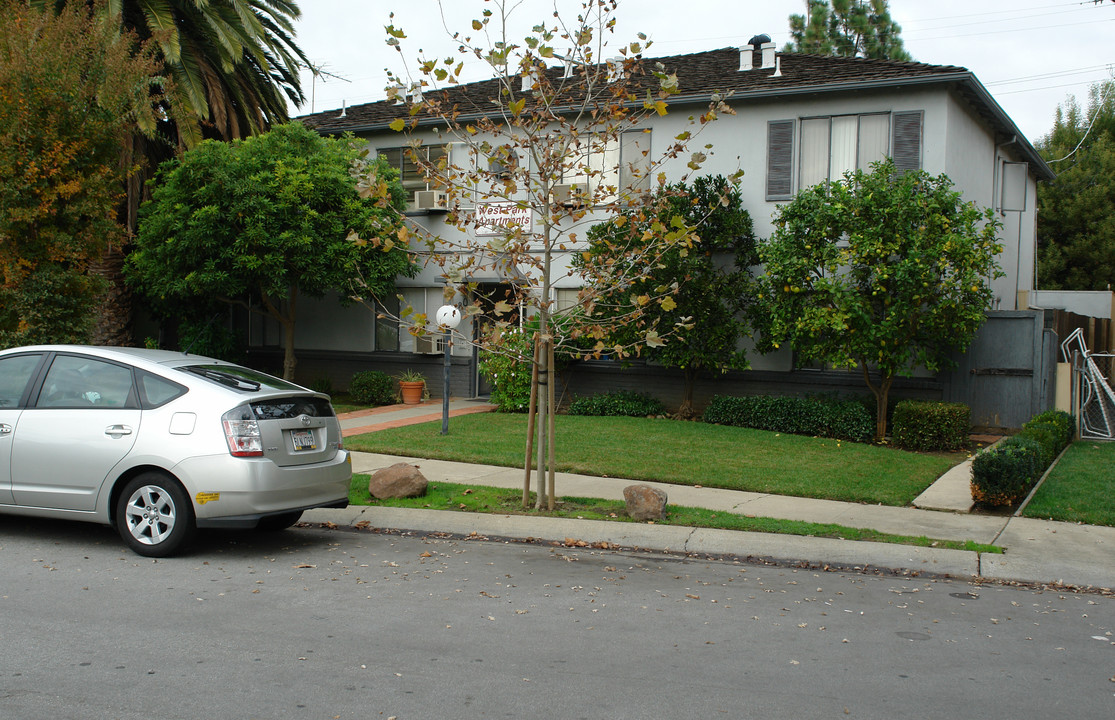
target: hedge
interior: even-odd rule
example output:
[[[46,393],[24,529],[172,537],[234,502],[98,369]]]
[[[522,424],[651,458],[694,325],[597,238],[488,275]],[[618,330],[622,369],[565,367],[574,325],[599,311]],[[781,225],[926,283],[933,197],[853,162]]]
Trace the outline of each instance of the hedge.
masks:
[[[574,400],[568,408],[568,415],[644,417],[664,414],[665,408],[663,403],[658,399],[649,395],[637,393],[633,391],[617,391],[609,393],[599,394]]]
[[[871,413],[860,400],[824,397],[765,396],[715,396],[703,414],[704,422],[795,434],[837,438],[860,442],[868,442],[873,438],[875,421]]]
[[[961,403],[951,403],[905,400],[898,403],[892,417],[892,441],[897,447],[917,451],[946,451],[962,449],[968,445],[970,433],[970,407]]]
[[[1053,461],[1073,439],[1075,424],[1073,416],[1062,411],[1051,410],[1042,413],[1025,423],[1019,433],[1002,441],[994,447],[978,455],[973,461],[971,486],[973,500],[988,505],[1012,505],[1023,499]]]

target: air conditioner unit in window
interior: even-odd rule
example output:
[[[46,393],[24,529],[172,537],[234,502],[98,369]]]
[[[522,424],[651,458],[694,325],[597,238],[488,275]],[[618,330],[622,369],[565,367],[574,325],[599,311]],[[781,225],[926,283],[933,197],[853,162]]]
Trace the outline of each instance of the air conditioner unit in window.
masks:
[[[583,205],[588,191],[587,183],[567,183],[555,185],[552,191],[552,202],[569,207],[579,207]]]
[[[415,337],[415,353],[420,354],[439,354],[442,352],[439,348],[437,335],[433,333],[428,333],[424,335]]]
[[[417,209],[421,210],[436,211],[443,211],[447,210],[447,202],[446,193],[439,191],[419,191],[415,193],[415,202]]]

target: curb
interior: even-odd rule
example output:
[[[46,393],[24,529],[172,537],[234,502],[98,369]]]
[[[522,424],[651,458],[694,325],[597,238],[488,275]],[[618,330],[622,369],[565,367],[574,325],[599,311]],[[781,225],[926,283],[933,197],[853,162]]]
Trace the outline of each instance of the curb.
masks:
[[[435,510],[362,506],[350,506],[343,510],[311,510],[304,513],[303,522],[345,527],[371,528],[483,539],[553,542],[578,547],[592,547],[611,550],[633,550],[739,558],[782,565],[819,567],[826,570],[879,571],[901,575],[957,578],[969,580],[980,577],[980,556],[977,552],[779,534],[579,519],[526,517],[511,515],[494,515]]]

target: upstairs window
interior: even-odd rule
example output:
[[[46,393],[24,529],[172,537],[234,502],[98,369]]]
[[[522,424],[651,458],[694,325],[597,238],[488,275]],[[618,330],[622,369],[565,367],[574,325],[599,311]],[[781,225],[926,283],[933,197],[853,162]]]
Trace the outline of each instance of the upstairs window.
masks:
[[[889,155],[899,170],[921,169],[922,111],[909,112],[830,116],[775,121],[768,123],[767,166],[767,200],[790,200],[795,190],[813,186],[822,182],[839,180],[846,171],[862,170],[868,171],[872,163],[879,162]],[[792,177],[795,166],[795,139],[797,147],[796,160],[797,178]]]
[[[587,194],[593,196],[599,189],[603,194],[596,199],[608,203],[618,196],[622,198],[648,192],[651,186],[650,178],[651,164],[650,158],[651,142],[651,131],[647,129],[625,131],[616,139],[606,145],[594,144],[575,161],[575,165],[564,173],[563,182],[587,184]],[[587,137],[585,143],[591,142]]]
[[[377,154],[385,158],[389,165],[399,171],[401,183],[408,194],[408,209],[414,209],[416,192],[436,189],[429,176],[424,173],[417,160],[431,163],[435,165],[447,161],[447,146],[441,145],[434,146],[402,147],[378,149]]]

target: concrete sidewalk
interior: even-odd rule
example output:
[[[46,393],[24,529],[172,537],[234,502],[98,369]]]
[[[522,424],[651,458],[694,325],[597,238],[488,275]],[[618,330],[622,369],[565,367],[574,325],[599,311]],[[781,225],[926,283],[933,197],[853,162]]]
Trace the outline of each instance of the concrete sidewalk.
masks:
[[[425,532],[584,543],[600,547],[618,547],[731,556],[850,569],[878,568],[898,572],[1115,589],[1115,528],[914,508],[871,505],[645,482],[666,492],[671,505],[700,507],[742,515],[835,524],[896,534],[995,544],[1006,550],[1001,554],[771,534],[634,523],[355,506],[342,510],[316,510],[305,513],[302,520]],[[400,461],[418,465],[428,481],[522,488],[523,469],[354,452],[353,472],[369,473]],[[556,485],[559,496],[595,497],[620,500],[630,480],[557,473]],[[383,409],[376,424],[348,426],[361,429],[391,422],[406,424],[441,419],[440,401],[435,412]],[[935,498],[963,506],[963,498],[946,496],[969,491],[953,474]],[[454,401],[450,409],[478,412],[491,407],[469,401]],[[344,417],[342,423],[365,422]]]

